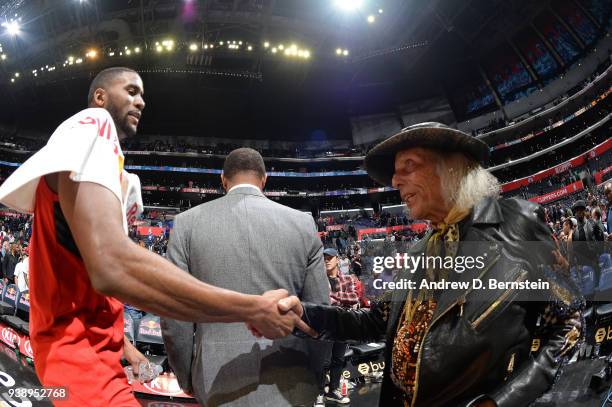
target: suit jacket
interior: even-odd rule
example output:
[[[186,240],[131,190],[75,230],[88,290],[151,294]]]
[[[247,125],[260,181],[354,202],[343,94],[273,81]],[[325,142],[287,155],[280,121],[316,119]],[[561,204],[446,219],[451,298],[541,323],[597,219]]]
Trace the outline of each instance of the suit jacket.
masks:
[[[204,204],[180,214],[175,218],[167,252],[167,258],[180,268],[206,283],[248,294],[261,294],[267,290],[283,288],[305,301],[325,304],[329,302],[329,288],[323,261],[322,246],[313,218],[309,215],[273,202],[255,188],[238,187],[221,198]],[[199,402],[207,406],[289,406],[312,403],[317,393],[314,375],[309,369],[309,349],[322,346],[293,337],[273,341],[254,338],[243,323],[210,323],[196,324],[162,319],[162,330],[169,361],[183,389],[193,393]]]

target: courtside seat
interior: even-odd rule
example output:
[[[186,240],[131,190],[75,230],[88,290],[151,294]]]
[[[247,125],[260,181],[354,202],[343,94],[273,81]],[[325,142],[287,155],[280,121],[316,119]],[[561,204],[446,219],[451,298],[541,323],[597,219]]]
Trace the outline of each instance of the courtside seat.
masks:
[[[139,324],[138,330],[136,334],[136,342],[143,344],[154,344],[163,345],[162,333],[161,332],[160,317],[152,314],[146,314],[141,320]]]
[[[599,266],[601,270],[605,269],[612,268],[612,256],[608,253],[604,253],[600,255],[599,260]]]
[[[581,275],[579,276],[581,280],[582,294],[585,296],[589,296],[593,294],[595,289],[595,279],[594,275],[595,275],[593,268],[589,266],[583,266]]]
[[[29,296],[29,292],[27,289],[26,291],[18,293],[16,301],[16,310],[15,315],[5,315],[3,318],[7,323],[16,329],[21,331],[29,335],[29,315],[30,307]]]
[[[593,311],[594,309],[592,305],[591,307],[587,308],[583,313],[584,318],[588,321],[592,319],[593,315]]]
[[[1,278],[0,281],[0,315],[9,314],[12,312],[13,308],[12,306],[4,302],[4,297],[6,292],[7,286]]]
[[[601,291],[612,289],[612,266],[610,266],[606,268],[600,268],[601,272],[598,290]]]
[[[602,318],[612,317],[612,303],[609,303],[598,306],[596,310],[597,319],[604,319]]]
[[[17,286],[14,284],[10,284],[5,287],[3,291],[2,300],[0,303],[0,310],[2,311],[2,315],[0,318],[4,319],[4,317],[14,315],[16,311],[17,297],[19,293]]]
[[[385,349],[385,345],[384,341],[379,343],[367,343],[355,345],[351,345],[350,347],[359,358],[364,357],[372,355],[372,356],[381,351]]]

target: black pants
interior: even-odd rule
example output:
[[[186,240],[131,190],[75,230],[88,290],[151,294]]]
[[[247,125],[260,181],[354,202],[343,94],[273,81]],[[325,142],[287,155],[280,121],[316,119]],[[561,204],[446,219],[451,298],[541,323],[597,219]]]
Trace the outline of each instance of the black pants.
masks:
[[[317,383],[319,387],[319,393],[323,393],[326,382],[326,371],[330,369],[330,384],[329,388],[330,392],[339,388],[341,376],[346,363],[345,356],[346,350],[348,345],[343,342],[333,342],[328,345],[323,357],[323,362],[320,366],[320,368],[315,370],[315,374],[317,375]]]

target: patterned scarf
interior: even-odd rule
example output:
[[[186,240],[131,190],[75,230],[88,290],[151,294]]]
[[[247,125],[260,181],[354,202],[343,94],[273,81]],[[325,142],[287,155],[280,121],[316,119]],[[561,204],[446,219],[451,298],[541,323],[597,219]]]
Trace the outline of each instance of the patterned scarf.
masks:
[[[460,238],[459,233],[458,223],[466,217],[471,212],[468,210],[460,210],[455,207],[453,207],[442,222],[436,224],[434,227],[435,232],[431,235],[427,243],[426,256],[449,256],[453,257],[456,255]],[[404,308],[402,316],[402,320],[409,324],[412,319],[414,312],[425,299],[432,299],[432,293],[428,290],[420,290],[417,298],[413,305],[413,291],[410,289]],[[428,267],[426,271],[426,277],[429,282],[439,281],[448,277],[448,270],[444,269],[438,269],[434,267]]]
[[[417,299],[413,301],[413,291],[410,290],[402,312],[393,343],[391,359],[391,378],[395,385],[403,391],[402,399],[404,406],[410,406],[413,398],[417,383],[417,377],[416,373],[418,357],[425,334],[432,320],[438,303],[433,297],[433,293],[428,290],[420,289]],[[457,223],[466,217],[470,211],[460,211],[453,208],[442,222],[435,225],[435,231],[430,237],[427,243],[426,256],[455,256],[457,251],[459,239],[459,231]],[[426,278],[430,281],[437,281],[448,276],[447,270],[428,267],[426,271]]]

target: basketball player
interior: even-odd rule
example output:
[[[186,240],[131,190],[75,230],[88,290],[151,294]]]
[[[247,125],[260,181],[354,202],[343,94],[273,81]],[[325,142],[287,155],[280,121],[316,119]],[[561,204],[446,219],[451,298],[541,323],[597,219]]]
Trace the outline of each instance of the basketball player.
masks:
[[[277,302],[289,294],[284,290],[270,291],[261,296],[247,295],[214,287],[197,280],[157,255],[135,244],[127,237],[128,219],[133,220],[142,209],[139,178],[122,170],[124,159],[119,140],[135,135],[145,104],[143,82],[136,72],[127,68],[115,67],[100,71],[91,84],[88,96],[88,108],[69,118],[56,129],[45,146],[14,172],[0,188],[0,202],[21,212],[34,213],[33,235],[31,240],[30,275],[31,310],[30,331],[36,371],[43,386],[67,386],[67,399],[56,404],[76,406],[139,406],[131,391],[120,363],[124,346],[122,302],[158,315],[193,322],[247,322],[269,338],[285,336],[302,323],[296,313],[279,313]]]

